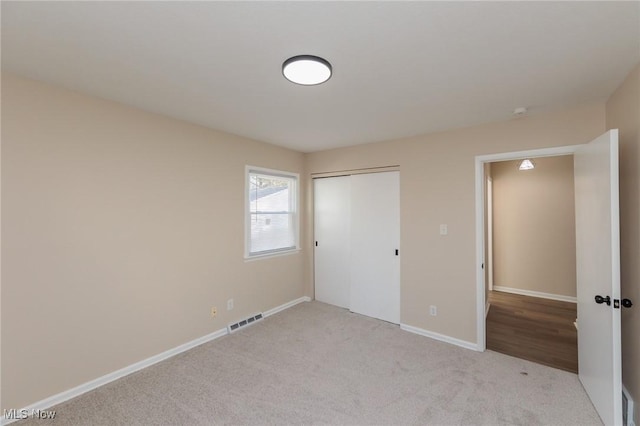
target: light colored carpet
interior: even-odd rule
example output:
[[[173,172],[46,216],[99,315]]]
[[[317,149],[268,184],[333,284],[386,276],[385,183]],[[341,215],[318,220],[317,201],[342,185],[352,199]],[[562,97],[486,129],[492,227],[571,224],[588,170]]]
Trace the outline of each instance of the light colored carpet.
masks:
[[[18,424],[95,425],[208,425],[213,424],[258,425],[314,424],[341,425],[501,425],[600,425],[601,421],[580,384],[577,375],[493,352],[478,353],[400,330],[398,326],[358,315],[327,304],[311,302],[298,305],[233,334],[203,345],[53,408],[58,411],[55,421],[29,420]]]

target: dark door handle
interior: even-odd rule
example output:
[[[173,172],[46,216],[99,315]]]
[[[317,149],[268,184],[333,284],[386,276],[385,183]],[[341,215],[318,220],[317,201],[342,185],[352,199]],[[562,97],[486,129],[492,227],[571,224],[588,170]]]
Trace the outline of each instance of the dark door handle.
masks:
[[[633,305],[631,300],[626,298],[622,300],[622,306],[626,308],[631,308]]]
[[[395,255],[398,256],[399,255],[399,251],[397,248],[395,251]]]
[[[598,304],[606,303],[609,307],[611,305],[611,301],[610,296],[603,297],[599,295],[596,295],[595,298],[595,302]]]

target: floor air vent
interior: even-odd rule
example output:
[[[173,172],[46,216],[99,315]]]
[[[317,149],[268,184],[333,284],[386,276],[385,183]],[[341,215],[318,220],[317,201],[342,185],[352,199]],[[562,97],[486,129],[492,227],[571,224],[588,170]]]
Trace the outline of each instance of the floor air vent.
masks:
[[[228,325],[228,329],[229,333],[232,333],[240,329],[253,323],[263,319],[263,315],[262,313],[258,313],[258,314],[251,316],[236,323],[233,323]]]

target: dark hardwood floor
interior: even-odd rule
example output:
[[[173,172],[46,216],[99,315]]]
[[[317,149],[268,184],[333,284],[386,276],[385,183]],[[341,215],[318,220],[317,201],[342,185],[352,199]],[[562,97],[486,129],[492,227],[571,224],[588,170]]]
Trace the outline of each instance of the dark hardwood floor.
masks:
[[[578,369],[577,340],[577,331],[574,325],[576,318],[576,304],[573,303],[493,291],[489,295],[490,308],[486,323],[487,349],[568,371],[577,373]]]

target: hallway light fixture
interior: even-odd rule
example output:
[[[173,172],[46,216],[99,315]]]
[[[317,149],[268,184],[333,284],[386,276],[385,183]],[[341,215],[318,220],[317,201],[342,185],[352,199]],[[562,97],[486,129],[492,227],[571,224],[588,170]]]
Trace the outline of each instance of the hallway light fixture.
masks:
[[[294,83],[302,85],[317,85],[326,82],[332,76],[332,67],[330,63],[324,59],[313,55],[300,55],[289,58],[282,64],[282,72],[285,78]]]
[[[520,163],[518,168],[520,171],[531,170],[535,168],[535,166],[531,160],[529,159],[525,159]]]

